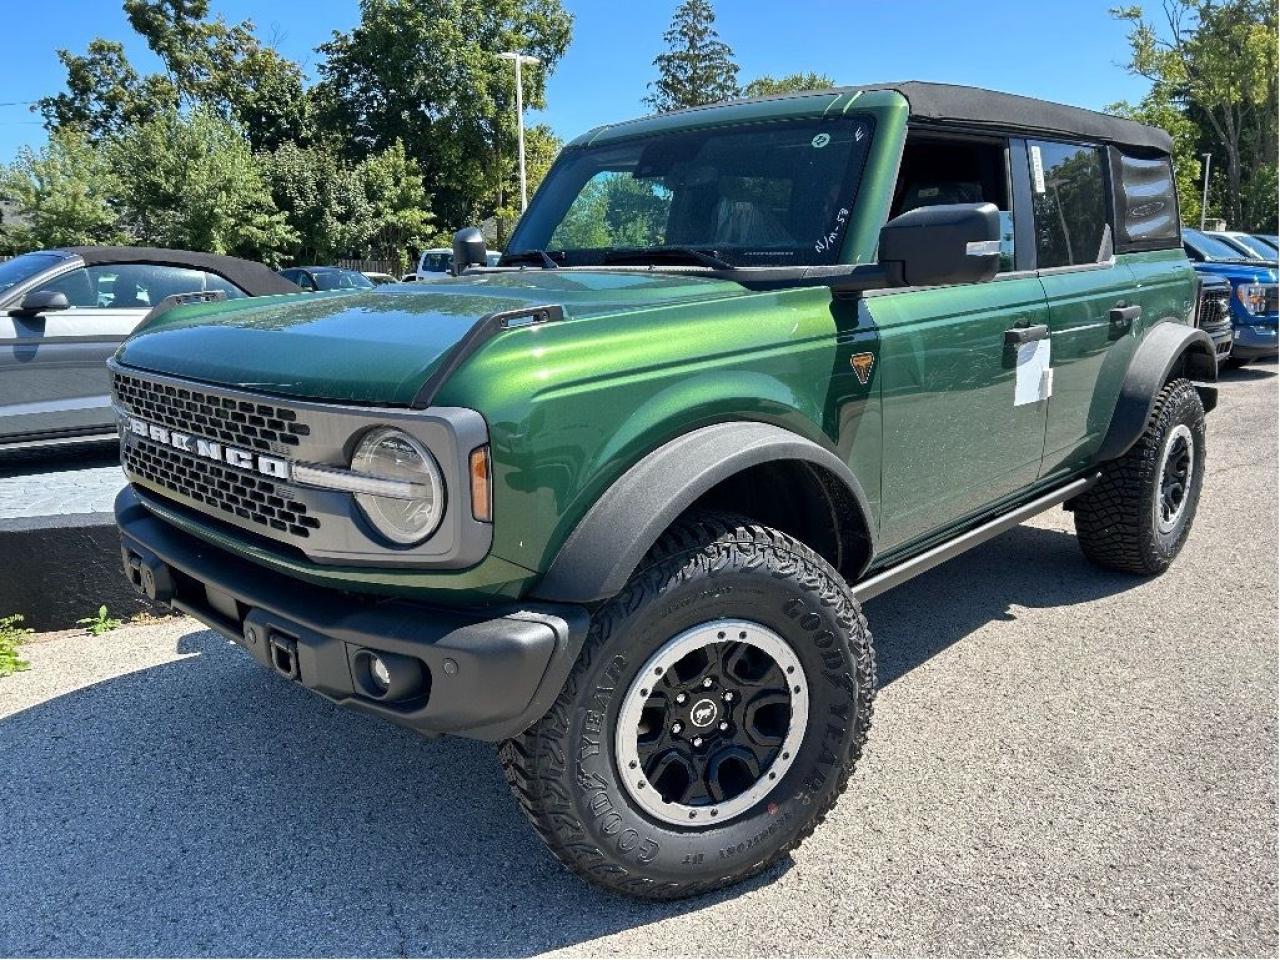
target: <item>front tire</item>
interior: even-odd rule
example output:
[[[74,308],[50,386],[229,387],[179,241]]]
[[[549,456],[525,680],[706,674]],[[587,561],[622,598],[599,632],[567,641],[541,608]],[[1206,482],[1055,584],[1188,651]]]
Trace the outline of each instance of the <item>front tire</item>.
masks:
[[[1075,522],[1080,545],[1088,560],[1109,569],[1145,575],[1157,575],[1166,571],[1187,540],[1198,505],[1205,464],[1205,413],[1199,396],[1190,382],[1181,378],[1168,383],[1158,394],[1143,435],[1125,455],[1105,465],[1100,480],[1075,503]]]
[[[512,790],[535,828],[557,858],[581,876],[612,891],[654,899],[676,899],[734,884],[766,869],[813,832],[844,789],[868,733],[875,679],[870,633],[855,599],[839,575],[813,551],[787,535],[736,516],[710,512],[688,516],[668,531],[621,593],[596,614],[581,656],[551,711],[524,734],[502,744],[499,757]]]

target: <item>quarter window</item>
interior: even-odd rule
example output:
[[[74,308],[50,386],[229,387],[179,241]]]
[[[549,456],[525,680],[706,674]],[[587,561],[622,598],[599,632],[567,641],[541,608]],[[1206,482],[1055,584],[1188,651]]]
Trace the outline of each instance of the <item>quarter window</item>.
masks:
[[[1039,141],[1028,141],[1037,260],[1040,269],[1108,261],[1113,251],[1111,234],[1108,222],[1101,151],[1094,147]]]

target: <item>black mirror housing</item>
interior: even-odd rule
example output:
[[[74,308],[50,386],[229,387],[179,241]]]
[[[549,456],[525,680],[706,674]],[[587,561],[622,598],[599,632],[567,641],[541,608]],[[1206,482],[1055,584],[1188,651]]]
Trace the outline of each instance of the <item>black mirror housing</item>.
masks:
[[[44,290],[35,290],[25,296],[17,310],[10,311],[12,315],[25,316],[34,316],[50,312],[55,312],[69,309],[70,305],[66,295],[60,291]]]
[[[485,266],[487,262],[487,251],[482,232],[477,227],[465,227],[456,232],[453,239],[453,272],[456,277],[472,266]]]
[[[899,285],[922,286],[975,283],[991,280],[999,270],[1001,233],[999,209],[992,203],[967,203],[920,207],[892,219],[881,229],[879,243],[879,261]]]

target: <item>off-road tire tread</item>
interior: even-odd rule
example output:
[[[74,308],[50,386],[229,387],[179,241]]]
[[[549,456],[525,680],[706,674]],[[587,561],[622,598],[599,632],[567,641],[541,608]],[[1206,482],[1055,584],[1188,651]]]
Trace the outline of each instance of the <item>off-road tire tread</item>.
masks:
[[[676,900],[704,893],[760,874],[795,849],[818,828],[845,789],[865,745],[871,722],[876,679],[874,655],[868,623],[844,581],[817,553],[793,537],[734,513],[698,510],[684,515],[658,540],[620,594],[605,604],[595,615],[579,659],[549,713],[522,734],[504,741],[498,749],[499,761],[510,788],[538,835],[561,863],[584,879],[620,894],[654,900]],[[629,615],[641,602],[702,568],[713,568],[736,560],[747,565],[768,565],[776,577],[797,579],[843,621],[857,680],[856,731],[838,768],[835,789],[794,839],[768,856],[726,877],[700,881],[658,883],[633,873],[609,857],[585,833],[559,778],[543,770],[564,769],[574,753],[565,740],[579,685],[594,659],[605,650],[618,620]]]
[[[1169,564],[1154,561],[1154,525],[1140,506],[1146,487],[1156,482],[1164,432],[1162,425],[1167,410],[1191,403],[1199,409],[1200,427],[1203,431],[1203,410],[1199,397],[1190,381],[1180,378],[1168,382],[1157,396],[1142,436],[1124,455],[1104,465],[1100,479],[1074,502],[1074,515],[1078,541],[1083,552],[1091,562],[1108,569],[1147,576],[1162,574]],[[1190,531],[1197,503],[1192,503],[1173,553],[1177,553]]]

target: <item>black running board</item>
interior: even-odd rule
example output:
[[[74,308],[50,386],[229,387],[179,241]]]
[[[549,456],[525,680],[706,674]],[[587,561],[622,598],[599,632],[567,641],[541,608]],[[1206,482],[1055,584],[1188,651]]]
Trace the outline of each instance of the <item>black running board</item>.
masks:
[[[1099,473],[1071,482],[1017,508],[995,517],[956,537],[935,546],[914,557],[886,569],[854,585],[852,589],[859,602],[865,602],[933,568],[1039,514],[1084,493],[1099,479]]]

